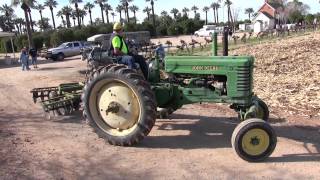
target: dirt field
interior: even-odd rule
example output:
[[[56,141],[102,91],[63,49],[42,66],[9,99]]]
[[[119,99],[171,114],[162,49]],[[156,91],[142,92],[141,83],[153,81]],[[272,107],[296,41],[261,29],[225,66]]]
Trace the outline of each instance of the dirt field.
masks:
[[[85,69],[85,63],[76,58],[61,62],[41,61],[40,69],[22,73],[20,67],[14,67],[0,66],[0,161],[0,179],[111,179],[318,179],[320,175],[320,119],[316,116],[310,118],[300,114],[292,115],[279,112],[272,105],[271,118],[272,125],[275,129],[278,136],[278,144],[275,151],[267,161],[262,163],[248,163],[242,160],[233,152],[230,142],[232,132],[238,122],[235,113],[226,106],[218,105],[199,104],[185,106],[167,119],[157,121],[155,126],[148,137],[140,144],[134,147],[115,147],[109,145],[97,137],[85,123],[79,113],[70,117],[58,118],[51,121],[44,119],[41,108],[33,103],[30,92],[31,88],[46,86],[53,86],[60,83],[83,80],[83,75],[79,73]],[[257,69],[263,63],[257,58]],[[275,95],[279,93],[273,89]],[[320,97],[316,100],[319,104]],[[266,98],[264,93],[262,98]]]

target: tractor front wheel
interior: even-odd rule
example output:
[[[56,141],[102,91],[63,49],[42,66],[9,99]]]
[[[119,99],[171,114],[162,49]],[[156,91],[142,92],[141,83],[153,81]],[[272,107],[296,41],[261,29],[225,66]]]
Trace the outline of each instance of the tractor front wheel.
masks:
[[[149,84],[141,75],[137,74],[135,70],[129,69],[125,66],[121,65],[111,65],[98,70],[92,75],[84,88],[84,93],[82,97],[84,108],[84,113],[85,117],[98,135],[108,141],[111,145],[125,146],[129,146],[137,143],[148,135],[154,125],[156,117],[156,104],[154,95]]]
[[[234,131],[232,135],[232,146],[236,153],[244,160],[251,162],[257,162],[262,161],[270,156],[274,150],[276,146],[277,140],[276,135],[272,127],[268,123],[263,120],[259,119],[248,119],[239,124]]]

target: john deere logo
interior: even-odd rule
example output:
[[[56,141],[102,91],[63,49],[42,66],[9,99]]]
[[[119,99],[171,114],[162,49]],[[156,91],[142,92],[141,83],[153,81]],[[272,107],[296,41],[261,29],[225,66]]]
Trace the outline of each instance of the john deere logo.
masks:
[[[218,66],[194,66],[193,65],[192,70],[199,71],[214,71],[219,69]]]

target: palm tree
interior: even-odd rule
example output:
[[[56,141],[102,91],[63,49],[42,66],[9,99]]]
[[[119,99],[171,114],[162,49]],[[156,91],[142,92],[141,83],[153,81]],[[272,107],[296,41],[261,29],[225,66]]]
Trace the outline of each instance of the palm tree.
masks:
[[[231,26],[231,22],[233,25],[233,20],[232,16],[231,7],[232,3],[231,0],[218,0],[219,3],[224,2],[224,5],[227,6],[228,21],[229,28]]]
[[[198,7],[194,5],[194,6],[191,7],[191,10],[194,11],[194,17],[196,17],[196,14],[199,9]]]
[[[166,11],[162,11],[161,14],[161,16],[166,17],[164,16],[168,16],[168,12]]]
[[[216,14],[216,22],[219,23],[219,8],[221,8],[221,6],[218,2],[215,4]]]
[[[19,34],[22,34],[23,32],[22,27],[23,23],[24,25],[25,23],[23,18],[17,18],[14,20],[17,26],[17,27]]]
[[[88,12],[83,9],[79,9],[80,25],[81,23],[84,27],[85,26],[84,19],[84,17],[88,14],[86,13]]]
[[[205,6],[203,9],[203,13],[204,11],[206,15],[206,19],[205,24],[208,24],[208,20],[207,16],[208,12],[210,9],[209,7]]]
[[[107,0],[95,0],[94,3],[98,4],[100,7],[102,19],[102,23],[105,23],[104,19],[104,15],[103,12],[104,8],[103,4],[107,2]],[[101,21],[100,18],[99,21]]]
[[[77,12],[74,10],[73,9],[70,15],[70,16],[73,20],[73,27],[77,26],[76,25],[76,22],[75,21],[77,17]]]
[[[154,6],[154,2],[155,0],[146,0],[146,2],[149,2],[150,1],[151,5],[152,13],[153,27],[154,27],[155,33],[156,35],[156,26],[155,19]]]
[[[50,8],[52,18],[54,30],[56,28],[55,23],[54,15],[53,10],[54,7],[55,9],[58,4],[56,0],[46,0],[44,3],[44,5]]]
[[[129,7],[130,11],[132,11],[134,13],[135,25],[137,23],[136,12],[140,10],[139,9],[137,6],[133,5]]]
[[[129,11],[129,3],[133,1],[134,0],[120,0],[120,1],[125,9],[125,12],[128,24],[130,22]]]
[[[179,14],[179,10],[175,8],[174,8],[169,12],[173,14],[175,20],[177,17],[178,12]]]
[[[52,28],[49,23],[49,18],[43,18],[43,19],[38,21],[37,24],[40,29],[48,29]]]
[[[12,30],[10,27],[11,22],[14,11],[12,7],[11,7],[6,4],[2,5],[4,6],[0,6],[0,12],[4,13],[8,24],[7,26],[9,27],[9,31],[13,31]]]
[[[122,20],[122,10],[124,10],[123,6],[120,4],[116,7],[116,11],[119,13],[120,19],[120,23]]]
[[[107,20],[107,24],[109,24],[109,11],[112,11],[113,10],[110,4],[106,3],[105,2],[104,7],[105,11]]]
[[[182,13],[183,12],[185,16],[188,16],[188,12],[190,11],[189,8],[185,7],[182,9]]]
[[[68,6],[64,6],[61,10],[63,15],[67,16],[66,17],[66,20],[67,28],[70,28],[71,27],[70,16],[74,14],[72,14],[73,12],[72,8]]]
[[[16,6],[21,5],[22,10],[23,9],[25,16],[26,25],[28,41],[29,47],[33,48],[34,46],[32,39],[32,33],[31,31],[29,18],[28,11],[33,5],[34,4],[34,0],[13,0],[12,3],[13,6]]]
[[[214,17],[214,23],[217,23],[216,12],[216,4],[218,3],[213,3],[209,6],[213,9]]]
[[[41,20],[40,22],[42,22],[41,26],[42,28],[46,27],[44,24],[42,13],[42,12],[45,8],[45,6],[41,4],[38,4],[34,6],[35,9],[39,11]]]
[[[34,32],[34,25],[35,23],[32,19],[31,12],[31,8],[34,8],[34,3],[33,5],[29,7],[28,12],[30,20],[31,28],[32,32]],[[36,3],[36,1],[33,2]]]
[[[84,5],[84,9],[87,10],[90,16],[90,24],[92,25],[93,24],[92,19],[92,13],[91,15],[92,11],[90,10],[94,8],[94,4],[93,4],[89,2],[88,2]]]
[[[103,23],[100,18],[96,18],[94,22],[95,25],[99,25],[99,24]]]
[[[80,17],[79,10],[79,6],[78,8],[79,3],[82,3],[84,1],[80,0],[69,0],[70,3],[75,5],[77,19],[78,21],[78,25],[80,29],[81,26]]]
[[[150,20],[150,14],[151,10],[148,6],[143,9],[143,13],[147,13],[147,18],[149,22]]]
[[[115,22],[114,19],[114,17],[117,15],[113,12],[110,13],[113,18],[113,24]]]
[[[66,26],[66,24],[63,16],[65,15],[63,14],[62,10],[59,10],[56,15],[56,16],[61,17],[62,23],[64,26],[65,28]]]
[[[246,9],[245,10],[245,14],[248,14],[249,16],[249,20],[251,20],[251,14],[255,12],[254,11],[253,8],[248,8]]]

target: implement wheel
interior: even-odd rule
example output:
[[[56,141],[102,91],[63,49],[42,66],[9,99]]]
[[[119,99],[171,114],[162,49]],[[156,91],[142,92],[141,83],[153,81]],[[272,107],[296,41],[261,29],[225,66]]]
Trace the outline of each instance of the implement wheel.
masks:
[[[266,122],[260,119],[248,119],[239,124],[234,131],[232,135],[232,146],[236,153],[243,159],[250,162],[257,162],[262,161],[269,157],[275,149],[277,141],[276,135],[272,127]]]
[[[121,65],[111,65],[98,70],[90,77],[88,82],[84,88],[84,93],[82,97],[84,104],[84,113],[85,117],[98,135],[108,141],[111,145],[129,146],[137,143],[148,135],[154,125],[156,117],[156,104],[154,95],[148,82],[146,82],[142,76],[138,74],[133,70]]]

